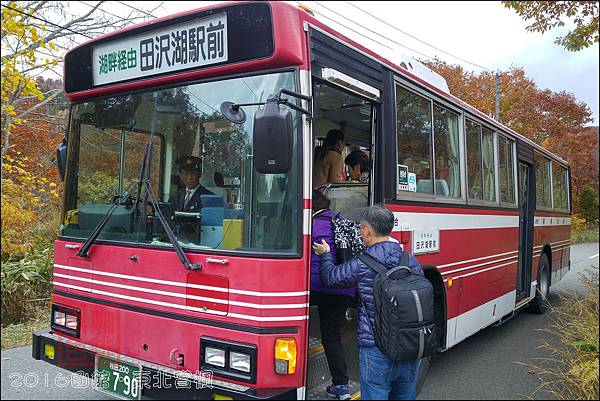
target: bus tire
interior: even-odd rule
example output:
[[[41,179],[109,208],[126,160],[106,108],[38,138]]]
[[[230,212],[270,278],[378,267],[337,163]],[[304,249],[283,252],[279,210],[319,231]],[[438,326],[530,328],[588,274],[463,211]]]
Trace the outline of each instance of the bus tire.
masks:
[[[540,256],[540,263],[538,271],[538,282],[536,288],[536,294],[534,298],[530,304],[529,310],[533,313],[538,314],[544,314],[547,308],[550,284],[549,277],[550,272],[550,268],[547,255],[545,253]]]
[[[428,356],[421,359],[419,367],[419,372],[418,372],[416,389],[417,395],[420,394],[429,370],[430,364],[431,356]]]

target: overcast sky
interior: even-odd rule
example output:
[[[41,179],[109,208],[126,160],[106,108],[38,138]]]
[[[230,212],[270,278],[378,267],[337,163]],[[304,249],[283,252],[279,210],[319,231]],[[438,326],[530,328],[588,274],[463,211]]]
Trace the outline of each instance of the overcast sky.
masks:
[[[357,31],[393,48],[395,52],[420,58],[436,56],[449,63],[457,63],[472,71],[478,72],[482,69],[470,63],[492,70],[502,70],[512,66],[523,67],[529,77],[533,79],[540,88],[548,88],[554,91],[568,91],[587,104],[593,112],[593,125],[598,125],[599,117],[598,95],[599,75],[599,44],[578,52],[569,52],[553,43],[556,37],[566,32],[566,28],[558,28],[543,34],[525,32],[527,24],[514,11],[506,9],[500,2],[447,2],[426,2],[356,1],[352,3],[405,32],[440,49],[435,49],[391,28],[353,7],[347,1],[302,1],[316,12],[316,16],[346,35],[376,51],[391,52],[382,45],[360,36]],[[213,1],[168,1],[152,13],[158,17],[217,3]],[[117,2],[110,1],[103,4],[102,8],[115,12],[124,12],[128,8]],[[161,3],[155,1],[139,2],[127,2],[138,8],[150,9]],[[351,31],[325,17],[333,19],[355,31]],[[402,44],[404,48],[385,39],[387,38]],[[374,30],[382,36],[377,36],[366,29]],[[345,18],[363,25],[359,26]]]

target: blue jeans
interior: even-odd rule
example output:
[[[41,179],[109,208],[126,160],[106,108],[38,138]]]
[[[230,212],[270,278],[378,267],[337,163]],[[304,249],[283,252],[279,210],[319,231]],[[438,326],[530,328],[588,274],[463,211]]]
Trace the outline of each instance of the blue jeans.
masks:
[[[391,361],[376,347],[359,347],[360,370],[361,399],[374,400],[414,400],[416,397],[416,386],[420,362],[419,360],[404,361],[396,362]]]

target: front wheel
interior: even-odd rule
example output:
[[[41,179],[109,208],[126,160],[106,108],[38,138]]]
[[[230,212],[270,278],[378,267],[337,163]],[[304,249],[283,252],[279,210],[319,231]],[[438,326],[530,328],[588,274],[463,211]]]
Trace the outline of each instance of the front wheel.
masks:
[[[536,294],[530,305],[529,310],[536,314],[544,314],[547,308],[550,283],[549,279],[550,271],[550,267],[547,256],[545,253],[541,255],[540,264],[538,274],[538,282],[536,288]]]

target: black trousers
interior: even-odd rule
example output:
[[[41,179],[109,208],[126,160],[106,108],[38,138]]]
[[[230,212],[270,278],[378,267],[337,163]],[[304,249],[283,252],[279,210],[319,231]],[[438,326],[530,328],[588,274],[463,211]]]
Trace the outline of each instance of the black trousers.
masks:
[[[341,329],[346,317],[346,311],[352,302],[352,298],[347,296],[335,295],[318,292],[311,292],[311,303],[317,306],[319,315],[321,335],[321,339],[332,378],[332,385],[348,385],[347,367],[341,336]]]

